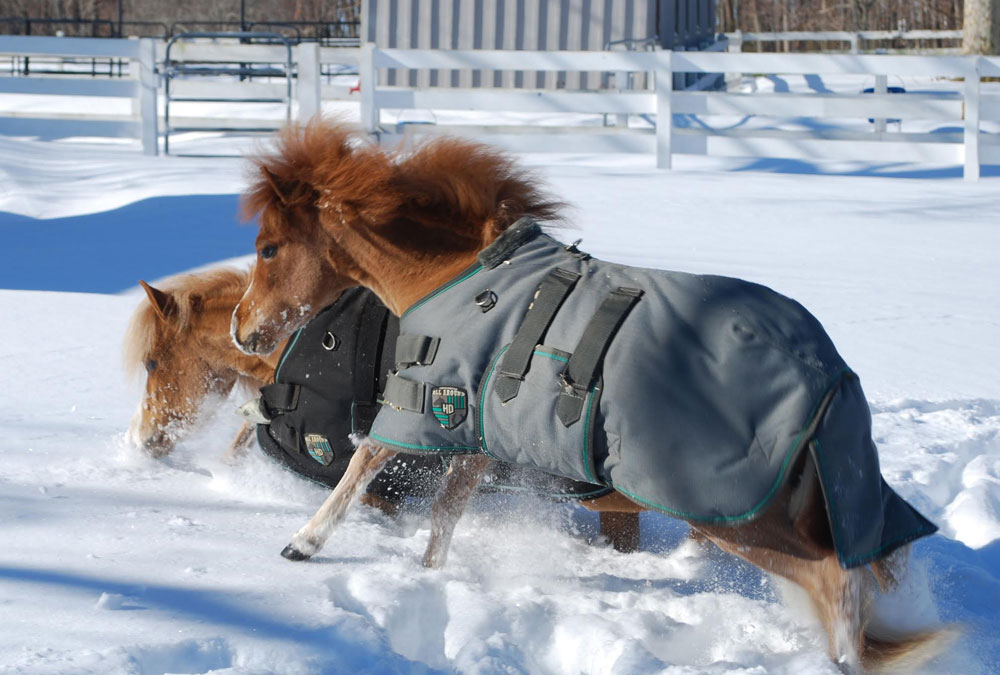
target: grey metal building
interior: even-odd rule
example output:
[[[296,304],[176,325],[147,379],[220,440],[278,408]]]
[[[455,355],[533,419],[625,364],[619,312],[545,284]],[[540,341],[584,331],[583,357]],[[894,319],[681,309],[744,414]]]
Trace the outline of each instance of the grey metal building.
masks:
[[[556,50],[652,49],[656,46],[666,49],[695,49],[705,47],[715,39],[715,0],[363,0],[362,39],[384,48]],[[481,71],[441,71],[399,72],[385,71],[379,75],[383,84],[412,86],[597,89],[610,86],[608,75],[600,73],[556,73]]]

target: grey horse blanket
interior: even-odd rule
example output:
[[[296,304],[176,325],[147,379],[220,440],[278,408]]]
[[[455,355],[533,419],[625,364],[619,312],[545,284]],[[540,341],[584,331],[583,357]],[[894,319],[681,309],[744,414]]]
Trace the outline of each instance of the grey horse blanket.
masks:
[[[533,220],[522,219],[479,255],[477,264],[415,304],[401,318],[395,371],[388,375],[382,408],[369,435],[378,443],[403,452],[455,454],[486,453],[494,459],[537,468],[556,475],[615,488],[643,505],[693,522],[736,524],[761,515],[789,476],[789,469],[802,452],[812,452],[820,478],[839,559],[846,568],[862,565],[937,529],[883,482],[871,430],[870,412],[856,375],[844,363],[820,323],[799,304],[763,286],[736,279],[636,268],[597,260],[546,235]]]

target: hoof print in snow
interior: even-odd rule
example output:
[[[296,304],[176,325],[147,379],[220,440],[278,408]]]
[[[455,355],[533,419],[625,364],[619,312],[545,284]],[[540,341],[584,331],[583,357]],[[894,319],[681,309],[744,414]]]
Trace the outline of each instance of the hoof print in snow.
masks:
[[[283,549],[280,556],[292,561],[301,561],[309,559],[310,556],[301,552],[290,544]]]

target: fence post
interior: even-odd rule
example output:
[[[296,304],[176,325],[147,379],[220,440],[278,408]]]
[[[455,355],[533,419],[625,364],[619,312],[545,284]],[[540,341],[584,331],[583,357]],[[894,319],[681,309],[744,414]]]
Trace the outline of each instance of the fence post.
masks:
[[[360,121],[364,129],[370,134],[378,133],[379,112],[376,106],[377,71],[374,66],[374,58],[375,44],[371,42],[364,42],[361,46],[359,67],[360,105]]]
[[[619,93],[632,89],[631,80],[632,75],[631,71],[615,71],[614,75],[616,92]],[[615,125],[616,127],[627,128],[629,115],[627,114],[615,114]]]
[[[850,53],[855,54],[861,53],[860,52],[861,33],[853,33],[850,37]]]
[[[880,98],[888,93],[888,75],[875,75],[874,87],[873,88],[874,94]],[[876,117],[874,120],[874,133],[882,133],[886,132],[887,126],[887,119],[882,117]]]
[[[731,91],[738,90],[742,82],[743,73],[739,72],[726,72],[724,75],[724,82],[727,91]],[[741,53],[743,46],[743,35],[741,31],[737,30],[733,36],[728,42],[726,51],[729,53]]]
[[[965,151],[964,166],[964,179],[968,181],[978,181],[980,174],[979,145],[980,109],[980,90],[979,57],[970,57],[968,70],[965,75],[964,94],[965,121],[964,126],[964,147]]]
[[[304,121],[321,112],[320,48],[318,43],[312,42],[302,42],[297,47],[297,70],[296,97],[298,105],[298,120]]]
[[[655,52],[656,66],[654,83],[657,103],[656,114],[656,156],[657,168],[664,169],[671,169],[672,135],[672,93],[673,87],[672,50],[659,50]]]
[[[150,38],[139,39],[138,60],[132,64],[137,72],[132,75],[138,79],[138,90],[137,94],[140,119],[140,125],[143,154],[154,156],[158,154],[158,116],[157,99],[158,77],[156,69],[155,41]]]

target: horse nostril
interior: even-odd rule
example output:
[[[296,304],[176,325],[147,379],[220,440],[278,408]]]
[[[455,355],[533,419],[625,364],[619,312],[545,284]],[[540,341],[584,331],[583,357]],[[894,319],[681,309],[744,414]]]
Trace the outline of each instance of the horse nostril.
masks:
[[[255,352],[260,344],[261,336],[259,332],[255,331],[249,335],[246,341],[246,345],[249,351]]]

